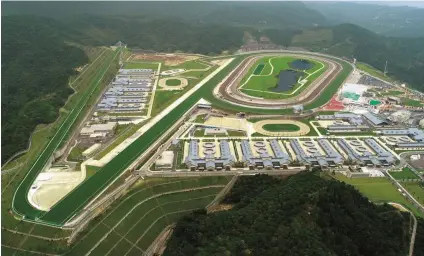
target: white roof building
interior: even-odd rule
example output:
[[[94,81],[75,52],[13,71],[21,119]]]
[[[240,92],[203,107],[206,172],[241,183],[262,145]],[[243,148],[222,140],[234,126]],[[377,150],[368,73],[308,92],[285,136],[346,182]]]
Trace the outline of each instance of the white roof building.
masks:
[[[101,124],[95,124],[86,126],[81,129],[80,134],[83,135],[89,135],[97,133],[108,133],[114,130],[117,124],[115,123],[117,122],[107,122],[109,123]]]

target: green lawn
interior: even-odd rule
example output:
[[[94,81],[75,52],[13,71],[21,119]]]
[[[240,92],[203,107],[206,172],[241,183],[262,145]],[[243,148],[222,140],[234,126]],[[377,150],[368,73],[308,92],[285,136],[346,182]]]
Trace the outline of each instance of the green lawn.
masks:
[[[327,133],[327,129],[322,127],[317,127],[317,129],[322,135],[326,135]]]
[[[181,81],[178,79],[168,79],[170,80],[166,80],[166,85],[169,86],[177,86],[181,85]]]
[[[392,177],[398,180],[409,179],[418,179],[419,177],[408,167],[404,167],[401,172],[396,172],[394,171],[389,173],[393,176]]]
[[[333,135],[338,136],[336,135],[345,136],[375,136],[376,134],[370,131],[364,131],[362,132],[336,132],[330,133],[328,134]]]
[[[407,106],[416,107],[420,107],[424,106],[424,104],[421,102],[417,100],[410,99],[405,97],[404,97],[400,99],[402,100],[401,101],[403,105]]]
[[[300,129],[300,127],[296,125],[292,124],[267,124],[263,126],[263,129],[267,131],[274,132],[278,132],[295,131],[299,131]]]
[[[294,69],[290,67],[290,63],[298,59],[297,57],[290,57],[286,56],[280,57],[275,56],[273,57],[266,57],[259,59],[241,81],[241,90],[245,93],[252,96],[257,97],[273,99],[282,98],[288,98],[297,95],[305,89],[309,84],[323,73],[326,69],[324,65],[314,60],[308,59],[313,65],[309,70],[306,70],[307,73],[299,72],[303,73],[302,78],[308,76],[307,72],[312,75],[308,77],[308,82],[299,89],[301,85],[298,83],[291,88],[290,90],[282,92],[273,92],[272,88],[275,88],[278,82],[278,75],[280,71]],[[261,75],[257,75],[258,71]],[[312,73],[316,71],[316,73],[312,74]]]
[[[381,95],[386,96],[396,96],[404,94],[404,92],[395,90],[391,90],[383,93],[381,93]]]
[[[159,63],[143,62],[125,62],[123,68],[126,69],[152,69],[157,70],[159,65]]]
[[[78,162],[82,162],[84,159],[85,158],[82,154],[87,148],[80,145],[75,145],[77,146],[73,147],[68,156],[67,160],[69,161]]]
[[[424,187],[417,182],[402,182],[402,186],[419,202],[423,205],[424,205]]]
[[[207,114],[200,114],[202,115],[197,115],[194,121],[196,123],[203,123],[205,122],[204,118],[205,118]]]
[[[336,174],[337,179],[346,183],[352,185],[360,191],[364,196],[368,197],[371,201],[378,202],[394,202],[399,203],[403,205],[412,211],[419,216],[424,216],[418,209],[417,209],[398,191],[396,186],[392,184],[389,178],[384,177],[380,178],[348,178],[341,174]]]
[[[152,109],[152,116],[155,116],[180,97],[184,94],[184,91],[156,91]]]

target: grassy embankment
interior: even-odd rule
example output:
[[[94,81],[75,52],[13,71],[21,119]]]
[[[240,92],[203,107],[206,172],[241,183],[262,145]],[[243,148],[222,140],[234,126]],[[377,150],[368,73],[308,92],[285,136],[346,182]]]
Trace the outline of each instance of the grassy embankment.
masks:
[[[193,210],[203,208],[213,200],[218,192],[227,184],[231,177],[220,176],[218,177],[188,178],[148,178],[134,186],[132,190],[120,200],[115,202],[104,214],[90,223],[86,233],[81,235],[77,242],[70,251],[69,255],[84,255],[89,249],[94,249],[92,253],[96,255],[104,255],[110,251],[110,255],[122,255],[129,251],[129,255],[137,255],[146,250],[160,232],[168,225],[174,222],[184,215]],[[114,230],[103,241],[94,248],[97,242],[110,231],[113,226]],[[217,187],[206,188],[209,186],[215,186]]]
[[[91,221],[88,226],[70,247],[65,240],[53,241],[32,237],[19,244],[23,236],[14,234],[5,241],[7,245],[20,248],[24,250],[34,250],[41,253],[51,254],[84,255],[93,248],[93,255],[104,255],[111,249],[110,255],[123,255],[126,251],[130,255],[139,254],[146,250],[160,232],[167,226],[193,210],[203,208],[212,201],[232,177],[227,175],[218,177],[184,178],[148,178],[136,183],[126,195],[120,200],[115,201],[106,211],[97,218]],[[45,235],[52,232],[50,227],[42,226],[35,232],[31,232],[35,235]],[[16,251],[2,247],[2,251],[12,252]],[[101,238],[107,234],[107,237],[97,245]]]

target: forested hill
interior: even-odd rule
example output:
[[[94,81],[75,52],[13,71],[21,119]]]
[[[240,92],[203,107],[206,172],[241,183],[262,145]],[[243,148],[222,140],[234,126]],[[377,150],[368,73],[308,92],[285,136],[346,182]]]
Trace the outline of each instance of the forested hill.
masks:
[[[233,209],[206,214],[203,209],[185,217],[178,222],[168,243],[164,255],[297,255],[326,255],[362,255],[366,256],[379,255],[391,256],[408,254],[410,237],[410,217],[408,213],[402,213],[388,205],[375,205],[353,188],[337,181],[320,178],[317,173],[303,172],[284,180],[264,175],[241,177],[224,201],[224,203],[233,205]],[[415,244],[415,255],[424,255],[424,245],[420,234]],[[424,227],[420,225],[418,234],[424,232]]]
[[[153,19],[140,17],[118,16],[105,16],[82,15],[60,21],[75,32],[68,35],[75,41],[87,45],[111,45],[120,40],[124,42],[131,48],[139,48],[153,50],[161,52],[173,52],[177,51],[198,53],[205,54],[221,54],[223,51],[230,50],[236,51],[242,44],[244,29],[227,25],[213,24],[201,24],[195,25],[176,19]]]
[[[177,1],[139,2],[135,1],[85,2],[34,2],[6,2],[2,3],[2,15],[6,15],[27,14],[59,18],[71,18],[82,14],[100,16],[122,16],[145,17],[152,19],[173,19],[177,18],[188,22],[191,24],[207,24],[209,23],[242,26],[267,27],[274,27],[278,28],[290,26],[301,27],[309,27],[315,25],[326,25],[326,19],[322,14],[315,10],[307,7],[304,3],[298,1],[294,2],[267,2],[265,5],[263,2],[235,1],[228,2],[222,1],[205,1],[189,2]]]
[[[2,73],[1,82],[2,120],[2,163],[15,153],[26,148],[30,134],[35,128],[37,124],[53,122],[58,116],[58,110],[66,101],[68,97],[73,91],[68,85],[68,78],[77,73],[74,69],[88,62],[88,58],[83,51],[65,43],[64,30],[56,21],[39,17],[25,16],[14,16],[12,17],[2,17],[2,62],[1,69]]]

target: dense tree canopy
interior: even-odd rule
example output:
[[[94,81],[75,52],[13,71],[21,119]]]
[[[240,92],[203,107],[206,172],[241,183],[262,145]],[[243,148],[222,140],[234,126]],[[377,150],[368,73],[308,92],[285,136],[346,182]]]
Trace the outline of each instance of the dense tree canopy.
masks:
[[[163,255],[309,255],[406,255],[409,249],[409,241],[410,215],[396,210],[388,205],[376,205],[370,202],[352,187],[338,181],[322,179],[315,173],[308,172],[295,175],[285,180],[268,176],[252,176],[240,178],[223,202],[235,205],[231,210],[208,214],[204,211],[197,211],[179,221]],[[416,254],[422,253],[423,248],[417,248]]]

